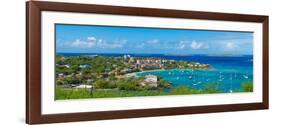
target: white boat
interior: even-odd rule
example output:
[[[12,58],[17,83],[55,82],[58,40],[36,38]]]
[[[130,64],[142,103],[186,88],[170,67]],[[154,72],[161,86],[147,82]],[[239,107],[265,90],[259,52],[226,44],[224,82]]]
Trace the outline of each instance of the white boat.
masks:
[[[246,75],[244,75],[242,76],[246,79],[250,78]]]
[[[199,82],[192,84],[195,86],[202,83],[200,80]]]
[[[219,80],[217,81],[223,81],[224,79],[222,75],[222,72],[218,72],[220,73]]]

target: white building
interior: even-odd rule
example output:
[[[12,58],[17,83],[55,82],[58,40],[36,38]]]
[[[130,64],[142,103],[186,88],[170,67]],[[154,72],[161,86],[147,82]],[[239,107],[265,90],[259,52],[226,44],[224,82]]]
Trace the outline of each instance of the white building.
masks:
[[[69,68],[71,67],[67,64],[62,66],[66,67],[64,68]]]
[[[146,75],[145,78],[145,80],[141,83],[143,87],[144,86],[147,85],[153,87],[157,87],[157,76],[153,75]]]
[[[79,68],[89,68],[91,66],[88,64],[83,64],[79,65]]]
[[[83,84],[79,85],[73,88],[80,89],[91,89],[92,87],[92,85],[88,85]]]

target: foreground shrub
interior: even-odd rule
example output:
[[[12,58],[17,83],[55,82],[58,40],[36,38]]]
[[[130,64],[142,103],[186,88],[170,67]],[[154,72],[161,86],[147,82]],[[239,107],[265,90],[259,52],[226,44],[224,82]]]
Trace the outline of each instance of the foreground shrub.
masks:
[[[247,83],[242,83],[242,86],[241,84],[243,91],[244,92],[253,92],[253,82],[245,82]]]

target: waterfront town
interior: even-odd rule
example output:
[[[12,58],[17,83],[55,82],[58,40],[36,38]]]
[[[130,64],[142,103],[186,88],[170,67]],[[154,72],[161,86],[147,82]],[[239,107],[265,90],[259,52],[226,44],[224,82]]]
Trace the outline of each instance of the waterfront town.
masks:
[[[62,88],[83,89],[100,90],[109,89],[132,90],[155,89],[162,89],[167,88],[172,86],[172,84],[158,76],[150,74],[142,77],[136,75],[137,72],[141,72],[153,70],[181,69],[208,69],[212,67],[207,64],[201,64],[197,62],[178,61],[159,58],[145,57],[134,57],[130,55],[118,56],[119,57],[107,56],[100,56],[96,55],[86,56],[70,56],[56,55],[56,86]]]

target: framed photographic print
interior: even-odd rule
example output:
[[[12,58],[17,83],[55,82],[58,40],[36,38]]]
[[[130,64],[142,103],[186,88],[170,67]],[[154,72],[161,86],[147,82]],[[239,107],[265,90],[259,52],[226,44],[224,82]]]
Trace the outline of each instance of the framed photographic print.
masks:
[[[26,122],[31,124],[93,120],[141,117],[204,113],[264,109],[268,109],[268,16],[190,11],[144,8],[64,3],[29,1],[26,5],[27,18],[26,80]]]

